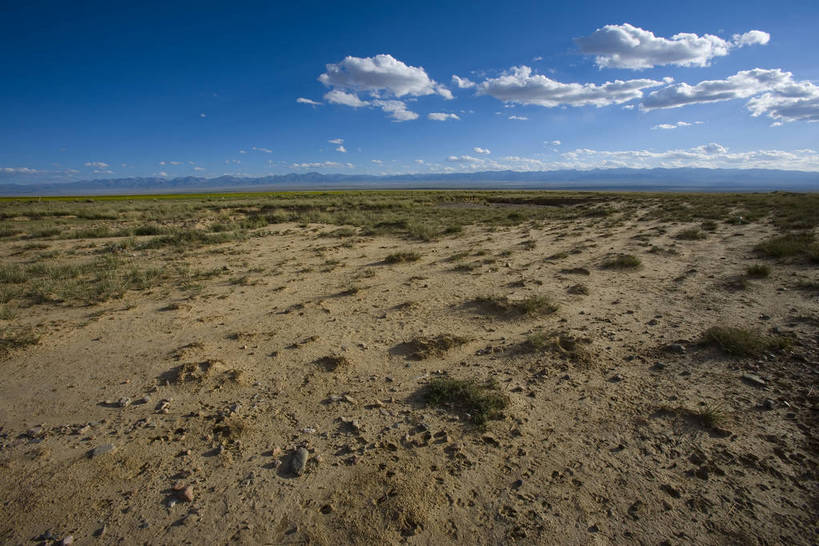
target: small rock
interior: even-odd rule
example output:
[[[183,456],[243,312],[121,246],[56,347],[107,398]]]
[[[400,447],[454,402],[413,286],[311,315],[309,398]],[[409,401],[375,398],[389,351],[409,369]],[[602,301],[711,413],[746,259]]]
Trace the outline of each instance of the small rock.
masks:
[[[523,480],[519,479],[512,483],[512,488],[515,489],[519,489],[523,484]]]
[[[668,345],[668,351],[679,354],[683,354],[687,351],[684,345],[678,343]]]
[[[73,535],[69,535],[65,537],[58,543],[62,546],[69,545],[74,543],[74,539]]]
[[[756,387],[762,388],[766,387],[766,383],[763,379],[758,376],[751,374],[742,374],[741,379],[745,382]]]
[[[117,403],[117,407],[123,408],[129,406],[131,403],[131,399],[128,397],[121,397]]]
[[[320,508],[320,512],[323,514],[329,514],[333,512],[334,508],[332,504],[326,504]]]
[[[671,486],[667,484],[663,484],[662,486],[661,484],[661,489],[674,498],[679,498],[682,496],[681,495],[680,491]]]
[[[192,486],[188,485],[181,488],[182,489],[175,490],[175,495],[178,500],[186,502],[192,502],[194,497],[193,490]]]
[[[491,445],[495,447],[500,447],[500,443],[494,436],[487,434],[482,437],[483,441],[487,444]]]
[[[156,412],[159,413],[165,414],[169,413],[170,405],[171,401],[167,399],[163,399],[157,404],[156,408]]]
[[[770,410],[768,411],[775,409],[775,404],[774,400],[770,399],[765,399],[762,405],[762,407],[766,410]]]
[[[357,404],[357,400],[352,397],[348,395],[344,395],[343,398],[343,400],[351,404]]]
[[[609,382],[619,382],[623,380],[624,379],[622,375],[620,374],[615,374],[615,375],[610,378],[609,377]]]
[[[89,455],[92,458],[100,456],[110,452],[114,452],[115,448],[114,444],[109,443],[107,444],[103,444],[94,448]]]
[[[651,368],[652,370],[661,371],[665,369],[665,364],[664,364],[661,362],[655,362],[653,366]]]
[[[303,447],[299,447],[295,452],[292,459],[291,464],[291,470],[295,475],[300,476],[302,475],[305,469],[309,455],[308,451]]]

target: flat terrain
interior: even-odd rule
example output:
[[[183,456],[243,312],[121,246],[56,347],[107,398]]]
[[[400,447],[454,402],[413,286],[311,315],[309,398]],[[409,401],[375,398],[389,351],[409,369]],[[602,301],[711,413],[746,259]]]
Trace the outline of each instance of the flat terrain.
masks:
[[[816,242],[819,194],[673,195],[546,192],[344,192],[335,193],[0,201],[0,543],[53,542],[70,535],[79,543],[308,544],[815,544],[819,538],[817,403],[819,399],[819,247]]]

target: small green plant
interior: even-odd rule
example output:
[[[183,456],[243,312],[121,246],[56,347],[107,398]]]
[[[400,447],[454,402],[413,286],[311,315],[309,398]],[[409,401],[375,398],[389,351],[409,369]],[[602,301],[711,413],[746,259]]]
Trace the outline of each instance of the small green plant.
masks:
[[[4,357],[16,349],[38,344],[41,339],[31,327],[22,327],[12,328],[10,327],[0,330],[0,357]]]
[[[618,270],[635,269],[641,265],[641,260],[636,256],[625,254],[619,254],[605,259],[601,265],[605,269],[614,269]]]
[[[721,424],[725,421],[725,413],[722,404],[713,404],[704,406],[699,410],[693,413],[700,421],[703,427],[711,429],[719,428]]]
[[[765,278],[769,277],[771,272],[771,268],[767,265],[763,264],[755,264],[747,267],[746,273],[749,277],[756,278]]]
[[[452,409],[467,415],[473,424],[482,427],[490,420],[502,418],[502,411],[508,406],[508,398],[502,393],[495,382],[479,383],[473,380],[462,380],[450,378],[435,378],[423,390],[422,396],[425,402],[431,405]]]
[[[745,356],[750,357],[761,356],[764,352],[786,349],[790,344],[790,339],[776,335],[766,335],[754,330],[725,326],[713,326],[704,332],[702,338],[704,343],[715,345],[728,354],[741,357]]]
[[[413,251],[404,251],[400,252],[393,253],[385,257],[384,262],[388,264],[393,264],[418,261],[421,257],[420,253]]]

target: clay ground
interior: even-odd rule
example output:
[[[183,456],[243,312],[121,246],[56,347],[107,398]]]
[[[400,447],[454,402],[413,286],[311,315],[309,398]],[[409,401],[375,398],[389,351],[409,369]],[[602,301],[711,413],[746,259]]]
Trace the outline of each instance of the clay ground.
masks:
[[[440,215],[481,206],[503,216],[470,220],[436,233],[386,231],[351,222],[278,219],[266,226],[244,225],[243,237],[159,244],[138,233],[128,239],[98,230],[132,214],[109,203],[2,204],[6,232],[0,243],[3,265],[3,348],[0,379],[0,543],[23,544],[73,537],[77,543],[272,544],[404,543],[415,544],[815,544],[817,540],[817,441],[819,277],[815,261],[797,253],[777,259],[761,255],[757,244],[787,232],[763,206],[750,218],[747,204],[726,201],[714,221],[650,214],[664,199],[597,195],[593,201],[494,203],[470,199],[418,204]],[[509,402],[500,415],[477,427],[468,409],[432,405],[424,395],[431,381],[445,377],[487,384]],[[737,327],[758,339],[782,342],[737,355],[702,337],[712,326]],[[235,209],[227,212],[187,211],[185,227],[219,235],[239,227],[213,228],[248,212]],[[107,210],[104,218],[52,215],[55,227],[36,233],[26,227],[44,219],[31,210],[68,210]],[[441,335],[461,337],[464,342],[428,355],[413,355],[413,342]],[[606,268],[605,261],[622,254],[639,258],[636,268]],[[304,446],[310,454],[302,475],[293,473],[293,453]],[[549,308],[516,313],[514,303],[550,301]],[[139,223],[152,214],[151,202],[139,201]],[[748,274],[754,264],[768,266],[769,276]],[[156,225],[170,225],[175,212],[165,212]],[[58,270],[59,264],[87,264],[86,269]],[[816,226],[795,225],[809,240]],[[510,303],[511,311],[493,307],[492,301]],[[175,488],[189,487],[189,501]]]

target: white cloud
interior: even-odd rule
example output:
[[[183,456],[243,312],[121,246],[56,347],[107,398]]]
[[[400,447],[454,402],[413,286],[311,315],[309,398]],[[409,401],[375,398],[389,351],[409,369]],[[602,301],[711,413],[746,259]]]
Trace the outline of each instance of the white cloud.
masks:
[[[658,152],[646,150],[605,151],[580,149],[562,154],[563,159],[570,168],[602,168],[615,167],[648,168],[661,167],[665,168],[688,167],[721,168],[758,168],[800,170],[819,170],[819,151],[808,149],[790,151],[774,150],[758,150],[743,152],[732,152],[720,144],[711,143],[691,148],[662,151]]]
[[[109,167],[109,164],[99,161],[89,161],[84,163],[84,166],[88,167],[92,167],[98,169],[104,169]]]
[[[642,89],[663,85],[663,82],[649,79],[617,80],[599,85],[592,83],[565,83],[554,80],[542,75],[533,74],[530,66],[515,67],[496,78],[487,79],[478,85],[477,94],[491,96],[505,102],[536,105],[547,107],[593,105],[599,107],[626,102],[643,97]]]
[[[694,85],[683,83],[672,85],[655,91],[646,96],[641,105],[641,109],[648,110],[682,107],[686,105],[707,103],[739,99],[750,99],[746,106],[754,117],[765,115],[779,123],[797,121],[819,122],[819,86],[807,81],[795,81],[791,73],[778,69],[762,69],[758,68],[739,72],[722,80],[707,80]]]
[[[475,146],[477,147],[473,147],[473,150],[475,153],[487,155],[492,153],[489,149]]]
[[[372,163],[380,165],[384,163],[383,162],[382,160],[374,159],[370,161],[372,162]]]
[[[621,25],[607,25],[597,30],[588,36],[574,39],[580,50],[585,55],[594,55],[597,66],[603,68],[645,69],[665,65],[690,66],[708,66],[713,58],[727,55],[732,48],[756,44],[763,45],[768,43],[770,36],[765,32],[753,30],[741,35],[734,35],[732,43],[714,35],[706,34],[701,36],[691,33],[679,33],[670,38],[658,37],[650,31],[625,23]]]
[[[770,35],[769,33],[757,30],[752,30],[743,34],[733,34],[733,42],[736,47],[742,47],[752,45],[767,45],[770,40]]]
[[[560,140],[553,140],[551,141],[546,141],[545,144],[556,146],[562,145]]]
[[[475,87],[475,83],[467,78],[463,78],[453,74],[452,79],[453,84],[462,89]]]
[[[421,165],[426,163],[425,162],[423,159],[422,159],[415,159],[414,162]]]
[[[454,119],[456,120],[460,119],[458,115],[453,113],[441,113],[435,112],[433,113],[429,113],[427,116],[429,119],[437,121],[445,121],[448,119]]]
[[[166,177],[169,175],[166,172],[162,171],[159,172],[155,174],[159,175],[158,176],[162,177]]]
[[[328,142],[332,144],[340,145],[344,143],[344,139],[342,138],[337,138],[333,139],[329,139]]]
[[[372,105],[376,106],[380,108],[397,122],[407,121],[417,119],[420,115],[407,109],[406,105],[403,101],[395,100],[379,100],[372,100]]]
[[[324,103],[310,99],[302,97],[298,97],[296,100],[297,103],[313,105],[314,106],[322,105]]]
[[[272,154],[272,149],[265,148],[263,147],[258,147],[254,146],[251,148],[253,151],[257,151],[270,154],[271,152]]]
[[[247,154],[247,151],[245,150],[239,150],[239,154]]]
[[[672,130],[677,128],[703,124],[704,122],[700,121],[690,122],[683,121],[679,121],[675,123],[664,123],[653,126],[652,129]]]
[[[313,162],[293,163],[292,168],[302,169],[307,168],[352,168],[355,166],[351,163],[342,163],[331,161],[325,161],[323,162]]]
[[[347,149],[342,145],[338,145],[335,150],[342,153],[346,153],[347,151]]]
[[[447,158],[447,161],[452,162],[462,162],[477,163],[481,163],[485,160],[471,156],[467,155],[457,156],[452,155]]]
[[[529,118],[525,116],[511,115],[513,116],[509,116],[508,119],[513,120],[528,120]]]
[[[325,100],[331,103],[343,105],[355,108],[361,107],[369,105],[369,102],[361,100],[356,94],[337,89],[333,89],[324,95]]]
[[[41,172],[39,170],[26,167],[0,167],[0,172],[4,173],[13,174],[35,174]]]
[[[205,113],[200,113],[200,117],[202,118],[206,118],[207,117]]]
[[[414,97],[436,94],[451,100],[453,96],[450,90],[430,78],[422,67],[409,66],[388,54],[381,54],[373,57],[362,58],[349,56],[339,63],[326,65],[326,72],[319,76],[319,81],[332,89],[323,96],[328,102],[357,108],[367,106],[377,107],[389,115],[395,121],[399,122],[417,119],[420,115],[407,109],[406,103],[398,99],[405,96]],[[357,93],[367,93],[372,100],[362,100]]]
[[[207,168],[199,167],[200,166],[196,166],[192,168],[194,169],[192,170],[197,171],[205,171],[206,169]]]
[[[422,67],[409,66],[388,54],[380,54],[373,57],[355,57],[349,56],[339,63],[326,65],[326,72],[319,76],[319,81],[329,87],[352,90],[360,92],[368,92],[374,96],[380,96],[385,93],[399,98],[405,96],[423,96],[437,93],[447,99],[453,98],[451,92],[443,86],[430,79]]]

